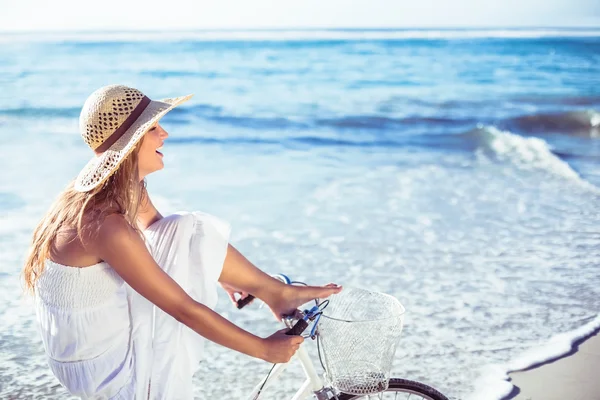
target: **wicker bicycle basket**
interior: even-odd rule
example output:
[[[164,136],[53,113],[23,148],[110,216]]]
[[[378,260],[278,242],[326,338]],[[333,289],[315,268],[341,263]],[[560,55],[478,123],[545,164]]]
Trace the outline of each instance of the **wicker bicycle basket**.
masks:
[[[403,325],[404,308],[396,298],[386,294],[355,288],[346,288],[341,292],[330,297],[330,303],[324,311],[318,327],[323,353],[323,361],[325,365],[327,378],[332,385],[342,392],[354,394],[373,394],[381,392],[388,388],[392,363]]]

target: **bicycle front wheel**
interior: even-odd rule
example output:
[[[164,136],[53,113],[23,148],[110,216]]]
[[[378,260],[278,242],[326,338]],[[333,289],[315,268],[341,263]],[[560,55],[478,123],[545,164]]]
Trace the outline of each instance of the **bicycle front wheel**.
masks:
[[[339,400],[363,399],[382,400],[390,399],[397,400],[420,400],[448,400],[447,397],[435,389],[422,383],[399,378],[391,378],[389,382],[389,387],[382,393],[371,395],[359,395],[342,393],[337,396]]]

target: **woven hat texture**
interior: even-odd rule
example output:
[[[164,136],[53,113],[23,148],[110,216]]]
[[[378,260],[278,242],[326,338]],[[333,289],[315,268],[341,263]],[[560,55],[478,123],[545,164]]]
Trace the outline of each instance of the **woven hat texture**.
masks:
[[[109,85],[101,88],[92,93],[85,102],[80,115],[79,124],[80,134],[95,155],[80,172],[75,182],[75,191],[86,192],[95,188],[104,183],[118,168],[121,163],[131,152],[142,137],[158,120],[175,107],[190,99],[193,95],[164,99],[156,101],[150,99],[137,89],[121,85]]]

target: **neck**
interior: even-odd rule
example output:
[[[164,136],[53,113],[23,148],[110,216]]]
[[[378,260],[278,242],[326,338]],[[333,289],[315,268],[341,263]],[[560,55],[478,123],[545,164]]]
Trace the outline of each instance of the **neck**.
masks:
[[[163,218],[163,217],[153,204],[146,190],[144,190],[140,206],[137,217],[137,223],[140,230],[144,231],[151,225],[159,220]]]

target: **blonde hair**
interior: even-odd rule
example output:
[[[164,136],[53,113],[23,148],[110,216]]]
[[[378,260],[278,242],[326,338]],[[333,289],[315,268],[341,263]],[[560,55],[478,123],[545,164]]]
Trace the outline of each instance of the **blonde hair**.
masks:
[[[129,156],[125,158],[115,173],[111,175],[103,185],[87,192],[79,192],[74,189],[74,181],[70,182],[63,192],[59,195],[35,229],[22,274],[25,285],[25,290],[30,293],[34,292],[36,282],[44,270],[46,260],[48,259],[60,228],[76,228],[78,238],[83,241],[83,233],[92,237],[97,233],[104,218],[111,214],[121,214],[137,232],[141,235],[140,231],[137,227],[136,221],[140,205],[143,199],[147,199],[145,181],[140,182],[138,168],[138,154],[143,138]]]

